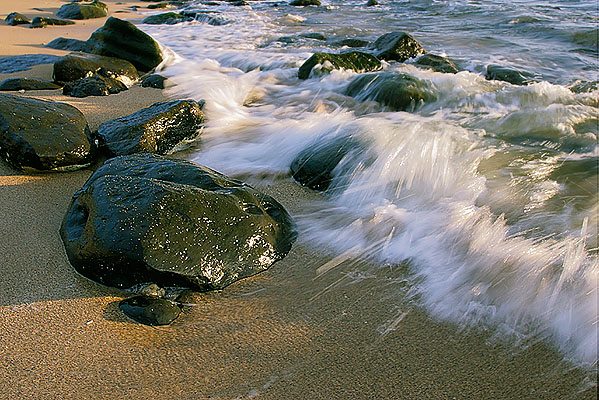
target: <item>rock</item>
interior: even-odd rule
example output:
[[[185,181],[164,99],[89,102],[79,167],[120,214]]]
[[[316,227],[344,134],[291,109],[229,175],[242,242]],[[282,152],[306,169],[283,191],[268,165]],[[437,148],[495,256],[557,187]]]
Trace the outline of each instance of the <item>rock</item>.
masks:
[[[127,90],[127,86],[120,81],[112,78],[95,75],[93,76],[84,78],[74,81],[66,83],[63,88],[63,94],[73,97],[81,98],[91,96],[104,96],[118,93],[122,91]]]
[[[375,55],[382,60],[403,62],[408,59],[413,58],[421,54],[426,53],[425,49],[411,36],[405,32],[395,31],[381,36],[373,43],[371,47],[375,51]]]
[[[28,54],[24,55],[14,56],[0,58],[0,73],[10,73],[28,70],[34,65],[54,63],[62,58],[58,56],[41,54]]]
[[[240,0],[236,1],[230,2],[231,5],[236,6],[249,6],[249,3],[247,1],[243,0]]]
[[[289,5],[294,6],[321,6],[321,4],[320,0],[294,0],[290,2]]]
[[[15,26],[21,24],[28,24],[31,22],[25,15],[15,12],[11,13],[6,16],[5,21],[8,25]]]
[[[364,153],[364,147],[360,141],[350,136],[344,137],[336,137],[320,141],[310,146],[298,154],[298,155],[293,161],[290,167],[291,174],[298,183],[314,190],[323,191],[327,190],[330,186],[334,179],[335,174],[333,172],[344,158],[350,158],[353,160],[345,165],[348,166],[356,166],[355,160],[357,155]],[[343,171],[338,171],[338,176],[344,176]]]
[[[165,13],[149,16],[142,20],[142,23],[147,24],[155,24],[153,25],[164,24],[173,25],[177,23],[189,21],[193,20],[193,18],[178,13],[172,12]]]
[[[146,77],[142,80],[142,87],[149,87],[163,89],[165,88],[164,81],[168,79],[158,74],[153,74]]]
[[[98,1],[94,1],[90,3],[81,4],[72,2],[61,6],[57,12],[57,16],[61,18],[80,20],[98,18],[104,17],[108,15],[108,9],[105,3]]]
[[[368,0],[368,3],[367,1],[366,6],[374,6],[379,5],[379,2],[376,0]]]
[[[314,32],[308,32],[310,33],[305,33],[299,34],[300,37],[312,39],[325,41],[327,40],[326,36],[322,33]]]
[[[69,82],[96,75],[112,78],[120,81],[128,86],[132,85],[138,78],[137,70],[132,64],[127,61],[121,59],[90,54],[80,53],[70,53],[54,64],[53,73],[53,77],[56,82]]]
[[[178,100],[162,103],[156,103],[131,115],[103,123],[98,129],[97,133],[99,141],[103,144],[110,155],[124,155],[142,152],[165,154],[173,150],[175,146],[185,141],[191,140],[197,137],[204,121],[204,117],[201,110],[203,105],[193,100]]]
[[[0,91],[8,91],[31,90],[50,90],[59,89],[60,86],[52,82],[38,79],[24,78],[10,78],[5,80],[0,83]]]
[[[180,315],[181,309],[177,304],[171,301],[154,296],[139,295],[123,300],[119,302],[119,307],[123,314],[135,321],[146,325],[155,326],[167,325],[171,323]]]
[[[459,71],[455,65],[452,61],[444,57],[437,55],[429,54],[425,54],[418,58],[415,64],[421,66],[428,67],[437,72],[450,73],[456,73]]]
[[[332,43],[333,46],[342,47],[350,47],[352,48],[363,47],[367,46],[370,42],[366,40],[349,38],[348,39],[344,39]]]
[[[201,290],[221,289],[238,280],[265,270],[288,253],[296,237],[295,224],[284,208],[275,200],[243,183],[191,162],[145,153],[112,158],[97,170],[74,196],[61,227],[60,233],[71,265],[84,276],[109,286],[126,288],[144,282],[153,282],[163,287],[173,286],[192,287]]]
[[[504,81],[516,85],[527,85],[535,82],[532,74],[500,66],[491,64],[487,66],[487,69],[485,77],[488,80],[495,80]]]
[[[380,60],[373,55],[355,51],[351,52],[338,54],[328,53],[322,53],[318,52],[313,54],[310,58],[303,63],[298,72],[299,79],[307,79],[315,66],[319,64],[322,65],[322,71],[330,71],[334,69],[341,69],[352,70],[356,72],[365,72],[378,70],[382,68]]]
[[[432,90],[429,84],[405,73],[382,73],[380,74],[369,74],[360,76],[356,78],[350,83],[345,91],[346,95],[351,96],[361,101],[370,100],[374,100],[395,111],[412,111],[422,103],[430,102],[436,100]]]
[[[94,54],[123,59],[128,61],[134,65],[138,70],[145,72],[153,70],[163,59],[161,51],[157,42],[151,37],[137,28],[130,22],[121,20],[113,17],[109,17],[103,27],[95,31],[87,41],[93,50]]]
[[[30,25],[30,28],[42,28],[48,25],[71,25],[75,23],[72,21],[61,19],[48,18],[42,17],[35,17],[32,21]]]
[[[230,21],[222,18],[213,16],[214,12],[203,11],[191,10],[181,11],[180,14],[195,20],[199,22],[204,23],[215,26],[221,26],[229,23]]]
[[[67,104],[40,100],[24,97],[5,94],[0,94],[0,156],[16,169],[29,168],[40,170],[73,169],[85,166],[90,164],[94,155],[95,147],[91,141],[89,128],[85,118],[79,110]]]
[[[62,50],[66,50],[82,52],[86,52],[88,53],[92,51],[91,46],[85,41],[69,38],[59,37],[46,44],[44,47]]]
[[[163,9],[172,7],[170,3],[166,2],[162,2],[160,3],[152,4],[147,6],[148,9]]]
[[[572,85],[568,88],[574,93],[589,93],[595,91],[598,87],[599,81],[577,81]]]

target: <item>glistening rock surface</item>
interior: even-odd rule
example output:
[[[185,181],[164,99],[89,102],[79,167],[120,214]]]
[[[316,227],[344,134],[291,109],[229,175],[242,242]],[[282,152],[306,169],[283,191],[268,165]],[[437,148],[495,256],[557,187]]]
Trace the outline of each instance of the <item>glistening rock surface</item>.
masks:
[[[54,64],[53,71],[54,80],[58,82],[69,82],[95,75],[99,75],[115,79],[120,81],[126,85],[132,85],[138,78],[138,74],[136,68],[129,62],[121,59],[90,54],[82,53],[70,53]]]
[[[321,71],[325,72],[329,72],[334,69],[341,69],[352,70],[356,72],[366,72],[378,70],[382,68],[380,60],[373,55],[356,51],[338,54],[332,53],[325,53],[319,52],[315,53],[302,64],[298,71],[298,77],[301,79],[308,79],[313,68],[318,65],[321,65]]]
[[[374,54],[380,59],[388,61],[396,61],[401,62],[427,52],[411,35],[400,31],[394,31],[380,36],[371,46],[374,51]]]

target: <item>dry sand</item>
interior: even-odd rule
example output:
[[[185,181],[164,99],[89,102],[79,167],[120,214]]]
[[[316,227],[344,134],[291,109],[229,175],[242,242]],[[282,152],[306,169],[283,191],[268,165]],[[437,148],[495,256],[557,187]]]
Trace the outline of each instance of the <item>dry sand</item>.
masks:
[[[331,259],[306,245],[300,237],[289,256],[264,273],[218,291],[190,296],[191,304],[171,326],[154,328],[133,323],[120,314],[116,303],[127,294],[97,284],[77,275],[68,263],[57,231],[71,198],[89,176],[92,170],[64,173],[32,174],[16,171],[0,161],[0,394],[7,399],[113,399],[134,398],[203,399],[207,398],[326,399],[596,399],[596,388],[588,386],[593,374],[573,367],[541,342],[524,348],[492,341],[490,332],[460,332],[455,325],[433,321],[421,309],[405,301],[404,267],[377,268],[358,260],[348,260],[318,278],[315,270]],[[134,87],[117,95],[79,99],[65,97],[58,91],[31,91],[23,95],[68,102],[86,114],[92,130],[104,121],[123,116],[165,98],[162,90]],[[65,54],[39,45],[61,35],[85,40],[93,30],[104,23],[105,17],[71,26],[31,30],[25,27],[0,26],[0,55],[35,53]],[[319,196],[287,180],[261,188],[277,198],[294,214],[301,213],[307,203]],[[30,16],[39,15],[33,6],[53,12],[63,3],[55,0],[25,0],[13,5],[0,1],[0,18],[15,10]],[[51,66],[47,65],[12,74],[0,74],[0,80],[10,76],[51,77]],[[111,11],[142,3],[106,1]],[[130,14],[115,14],[119,17],[138,18]]]

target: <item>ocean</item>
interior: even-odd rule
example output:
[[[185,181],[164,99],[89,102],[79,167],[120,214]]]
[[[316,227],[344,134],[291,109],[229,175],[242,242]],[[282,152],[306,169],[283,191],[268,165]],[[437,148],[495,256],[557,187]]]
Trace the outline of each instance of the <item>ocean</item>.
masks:
[[[206,11],[204,19],[172,25],[140,25],[170,51],[170,56],[161,73],[176,85],[168,90],[175,96],[205,100],[206,125],[200,140],[188,154],[191,160],[255,184],[291,180],[290,165],[304,149],[344,138],[361,144],[341,158],[323,200],[309,204],[297,218],[301,239],[335,254],[364,257],[381,268],[407,265],[411,298],[437,319],[455,322],[464,328],[489,330],[515,343],[544,340],[577,365],[597,366],[598,212],[599,102],[597,89],[576,94],[569,88],[579,82],[596,82],[599,77],[598,47],[599,3],[592,1],[382,1],[376,6],[366,7],[366,1],[323,1],[322,7],[292,7],[285,2],[252,1],[246,6],[205,2],[190,3],[187,8]],[[348,38],[370,41],[395,30],[409,33],[430,53],[449,57],[461,71],[456,74],[434,72],[414,65],[414,59],[401,63],[384,63],[383,73],[407,74],[426,84],[432,98],[405,111],[394,111],[367,97],[345,95],[347,86],[360,74],[340,69],[298,80],[298,67],[315,52],[349,51],[335,43]],[[485,71],[491,63],[527,72],[537,82],[526,86],[485,79]],[[138,10],[149,16],[158,12]]]

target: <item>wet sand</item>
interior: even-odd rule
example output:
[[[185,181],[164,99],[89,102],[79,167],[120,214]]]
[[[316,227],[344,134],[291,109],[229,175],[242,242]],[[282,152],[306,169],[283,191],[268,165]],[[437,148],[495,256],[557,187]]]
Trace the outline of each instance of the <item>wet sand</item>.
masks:
[[[433,320],[407,298],[409,289],[404,280],[408,266],[378,267],[363,259],[350,258],[331,264],[331,256],[312,248],[301,236],[289,255],[265,272],[218,291],[191,295],[183,313],[170,327],[149,327],[131,322],[118,311],[117,302],[128,294],[99,285],[78,275],[68,264],[58,232],[71,197],[92,173],[91,169],[65,173],[22,173],[0,161],[0,392],[8,399],[120,399],[125,398],[226,399],[597,399],[596,390],[590,383],[597,376],[569,364],[542,341],[519,346],[494,340],[492,332],[460,331],[456,325]],[[116,95],[78,99],[63,96],[60,91],[29,91],[21,95],[67,102],[84,112],[92,130],[102,123],[168,98],[168,92],[137,86]],[[0,25],[0,56],[32,53],[67,54],[61,51],[46,49],[40,45],[60,36],[85,39],[106,20],[78,21],[75,26],[32,29]],[[297,185],[289,178],[282,178],[271,185],[260,187],[283,203],[293,215],[301,214],[318,195]],[[30,16],[40,15],[33,7],[55,12],[62,2],[53,0],[25,0],[14,6],[0,2],[0,19],[15,10]],[[21,72],[0,75],[0,80],[18,76],[51,78],[51,65],[43,65]],[[111,11],[125,10],[132,4],[144,6],[150,3],[106,1]],[[118,18],[138,18],[138,14],[117,14]],[[336,265],[319,276],[319,267]]]

